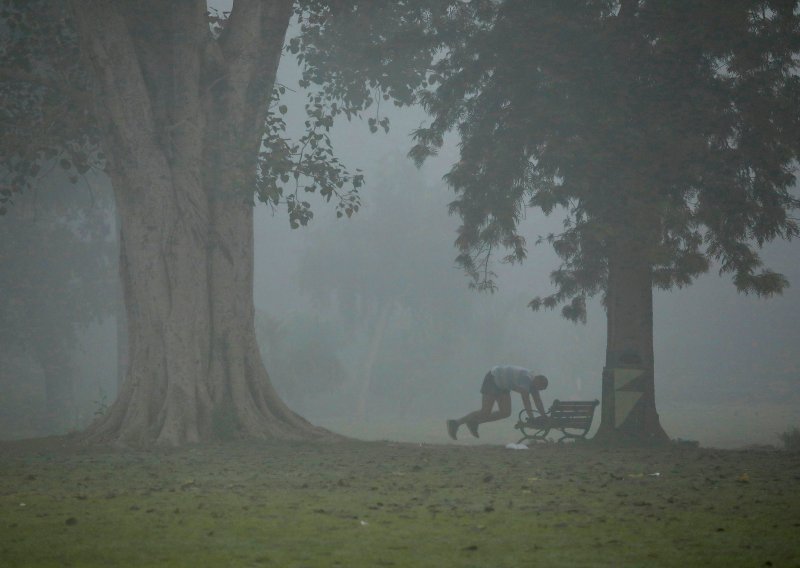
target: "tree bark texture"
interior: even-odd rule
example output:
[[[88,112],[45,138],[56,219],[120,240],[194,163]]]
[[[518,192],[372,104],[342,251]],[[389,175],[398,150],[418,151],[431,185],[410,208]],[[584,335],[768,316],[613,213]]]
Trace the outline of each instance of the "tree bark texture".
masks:
[[[292,8],[291,0],[238,0],[220,37],[212,37],[206,15],[206,2],[193,0],[162,1],[75,0],[73,8],[83,53],[95,79],[95,102],[120,220],[120,273],[126,307],[129,365],[117,399],[106,415],[87,430],[87,440],[128,445],[176,445],[230,437],[293,438],[327,435],[287,408],[274,391],[261,360],[255,339],[253,296],[253,190],[266,113]]]
[[[595,439],[602,442],[626,442],[659,444],[669,440],[661,426],[655,404],[653,334],[652,266],[647,257],[646,244],[624,237],[611,246],[608,264],[608,281],[606,293],[607,327],[607,347],[606,364],[603,375],[601,424]]]

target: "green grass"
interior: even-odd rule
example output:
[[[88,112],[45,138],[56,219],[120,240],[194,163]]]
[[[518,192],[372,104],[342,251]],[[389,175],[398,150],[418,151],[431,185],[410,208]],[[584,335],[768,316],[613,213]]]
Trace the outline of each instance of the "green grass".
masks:
[[[0,445],[0,566],[384,566],[767,566],[800,566],[800,456],[789,452],[668,449],[663,451],[597,449],[586,445],[540,446],[524,452],[500,447],[349,442],[329,444],[268,444],[207,447],[156,453],[78,452],[55,449],[52,444],[26,449],[19,443]]]

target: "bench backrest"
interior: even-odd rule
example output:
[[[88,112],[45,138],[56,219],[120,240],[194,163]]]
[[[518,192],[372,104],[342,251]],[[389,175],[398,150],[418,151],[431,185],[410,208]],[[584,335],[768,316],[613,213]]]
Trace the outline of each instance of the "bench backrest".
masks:
[[[549,418],[553,421],[560,423],[572,425],[577,428],[590,426],[592,421],[595,409],[600,401],[562,401],[555,399],[551,407],[549,414]]]

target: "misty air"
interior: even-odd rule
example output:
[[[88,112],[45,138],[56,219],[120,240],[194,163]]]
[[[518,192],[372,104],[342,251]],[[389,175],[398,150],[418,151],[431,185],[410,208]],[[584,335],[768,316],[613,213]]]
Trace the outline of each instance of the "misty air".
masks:
[[[113,1],[0,0],[0,566],[795,566],[800,558],[800,0],[680,3],[651,0],[334,0]]]

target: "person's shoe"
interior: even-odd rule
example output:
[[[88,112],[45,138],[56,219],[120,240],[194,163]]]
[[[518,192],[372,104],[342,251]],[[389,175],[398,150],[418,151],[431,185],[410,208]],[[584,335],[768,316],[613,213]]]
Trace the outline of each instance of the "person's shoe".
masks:
[[[453,440],[457,440],[457,432],[459,425],[456,420],[447,420],[447,430],[448,434]]]
[[[466,424],[470,432],[474,437],[479,438],[478,427],[478,423],[472,422],[467,422]]]

